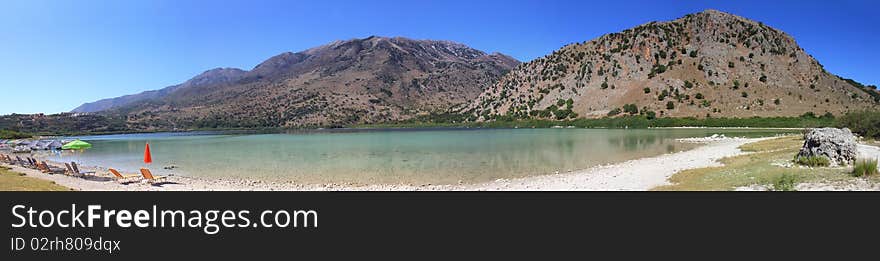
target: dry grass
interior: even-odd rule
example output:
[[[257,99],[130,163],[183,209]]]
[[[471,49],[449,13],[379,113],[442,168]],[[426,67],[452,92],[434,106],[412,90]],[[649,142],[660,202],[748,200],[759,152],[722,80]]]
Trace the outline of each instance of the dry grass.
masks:
[[[23,174],[11,171],[9,168],[0,166],[0,191],[70,191],[71,189],[57,184],[51,181],[48,181],[31,177],[27,177]]]
[[[803,142],[802,138],[795,136],[788,136],[744,145],[740,148],[750,154],[720,159],[724,166],[695,169],[679,172],[668,179],[673,184],[656,188],[654,190],[708,191],[725,190],[732,190],[738,187],[754,185],[760,185],[771,188],[785,179],[784,183],[815,182],[820,181],[827,182],[842,181],[854,178],[849,173],[850,168],[809,168],[792,165],[791,158],[797,153]],[[880,178],[873,177],[872,182],[880,182]]]

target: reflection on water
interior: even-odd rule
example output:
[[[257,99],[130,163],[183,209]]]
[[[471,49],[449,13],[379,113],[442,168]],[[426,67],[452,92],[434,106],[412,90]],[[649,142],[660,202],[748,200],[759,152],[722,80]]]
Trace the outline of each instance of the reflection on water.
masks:
[[[676,138],[706,136],[722,132],[730,136],[762,136],[775,134],[780,131],[688,129],[621,130],[616,129],[472,129],[468,130],[441,130],[317,131],[282,134],[174,133],[94,136],[80,138],[93,144],[93,148],[82,152],[67,152],[47,156],[53,161],[76,161],[82,164],[109,167],[131,172],[145,166],[142,162],[144,143],[150,143],[154,163],[149,167],[158,174],[172,174],[215,178],[228,177],[245,177],[275,180],[288,180],[304,183],[387,183],[438,184],[464,182],[477,182],[581,169],[593,166],[690,149],[693,145],[675,142]],[[172,170],[161,169],[172,165],[177,167]]]

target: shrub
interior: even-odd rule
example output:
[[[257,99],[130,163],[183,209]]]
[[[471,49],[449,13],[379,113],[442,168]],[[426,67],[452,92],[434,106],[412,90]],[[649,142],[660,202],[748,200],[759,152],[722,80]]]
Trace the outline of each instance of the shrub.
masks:
[[[635,104],[627,104],[623,106],[623,111],[632,115],[638,114],[640,112]]]
[[[601,85],[601,89],[606,89],[608,88],[608,84],[607,82],[603,82]]]
[[[762,75],[759,79],[759,81],[766,83],[767,79],[767,76],[766,75]]]
[[[775,98],[777,99],[774,99],[774,103],[775,105],[779,105],[781,104],[781,100],[779,98]]]
[[[0,139],[21,139],[30,138],[33,136],[32,135],[15,131],[9,130],[0,130]]]
[[[827,112],[820,117],[825,118],[834,119],[835,117],[831,112]]]
[[[748,98],[748,94],[746,92],[742,92],[741,95],[743,98]]]
[[[704,97],[702,93],[697,93],[695,96],[696,99],[703,99]]]
[[[646,117],[649,121],[650,120],[656,119],[656,113],[653,111],[648,111],[646,112],[645,113]]]
[[[830,165],[830,162],[828,158],[824,156],[796,156],[795,161],[797,164],[812,167],[825,167]]]
[[[651,92],[651,89],[646,87],[647,88],[642,89],[645,91],[643,92],[647,94]]]
[[[856,177],[869,176],[876,175],[878,172],[878,161],[875,159],[864,159],[856,161],[853,170],[851,174]]]
[[[617,115],[621,113],[621,110],[619,108],[616,108],[612,109],[612,110],[608,112],[607,116],[612,117]]]
[[[671,101],[669,101],[668,103],[667,101],[666,108],[669,110],[673,110],[675,108],[675,104]]]
[[[865,137],[869,137],[875,139],[880,139],[880,111],[861,111],[857,112],[851,112],[839,117],[838,118],[838,127],[845,127],[858,134]]]
[[[734,62],[729,62],[728,65],[729,68],[735,68],[735,66]]]
[[[693,84],[692,83],[688,81],[684,81],[684,87],[689,89],[693,87]]]
[[[797,181],[795,176],[793,175],[787,174],[783,174],[774,182],[772,190],[775,191],[796,191],[796,187]]]
[[[810,112],[806,112],[799,117],[803,118],[816,118],[816,116],[814,112],[808,111]]]
[[[691,51],[689,54],[689,55],[691,58],[695,58],[697,57],[697,53],[694,49],[694,51]]]

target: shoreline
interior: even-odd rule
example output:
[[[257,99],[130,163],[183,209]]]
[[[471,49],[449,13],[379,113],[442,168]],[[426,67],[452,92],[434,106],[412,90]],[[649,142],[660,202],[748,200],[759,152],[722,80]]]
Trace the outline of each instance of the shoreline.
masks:
[[[569,172],[512,179],[502,179],[481,183],[453,185],[418,185],[396,184],[359,185],[343,184],[298,184],[291,182],[253,180],[234,178],[212,179],[178,176],[169,176],[165,182],[155,186],[142,182],[123,184],[114,182],[106,168],[92,167],[87,170],[97,171],[94,177],[80,178],[59,174],[52,175],[15,165],[2,164],[16,172],[23,173],[27,176],[48,180],[72,189],[86,191],[284,191],[503,191],[507,190],[522,191],[575,191],[616,190],[645,191],[660,186],[669,184],[668,178],[678,172],[683,170],[721,165],[719,159],[743,154],[739,147],[745,144],[773,138],[742,138],[709,137],[683,139],[679,141],[701,144],[697,147],[689,150],[636,159],[618,163],[602,165]]]

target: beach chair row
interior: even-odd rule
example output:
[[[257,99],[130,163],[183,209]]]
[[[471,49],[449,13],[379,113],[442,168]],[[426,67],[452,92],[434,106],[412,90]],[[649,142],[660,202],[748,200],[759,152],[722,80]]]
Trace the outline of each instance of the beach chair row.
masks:
[[[45,160],[41,162],[33,158],[29,157],[22,158],[19,156],[12,157],[8,155],[0,154],[0,161],[10,164],[38,170],[47,174],[64,174],[77,177],[84,177],[88,175],[94,175],[95,171],[81,171],[75,162],[65,163],[64,162],[66,169],[59,168],[48,164]],[[150,183],[164,182],[167,177],[163,176],[153,175],[149,169],[144,168],[140,169],[141,175],[123,175],[118,171],[110,167],[109,171],[118,182],[123,183],[127,183],[144,180],[148,181]]]
[[[149,169],[143,168],[140,169],[141,175],[123,175],[117,170],[110,167],[109,172],[115,177],[116,181],[122,184],[126,184],[145,180],[149,183],[153,184],[166,181],[167,177],[163,176],[153,175]]]
[[[12,157],[8,155],[0,155],[0,159],[9,164],[21,166],[27,168],[35,169],[48,174],[65,174],[75,176],[82,176],[95,173],[91,171],[80,171],[77,164],[75,162],[65,163],[66,169],[63,169],[50,165],[45,161],[42,162],[31,157],[22,158],[19,156]]]

